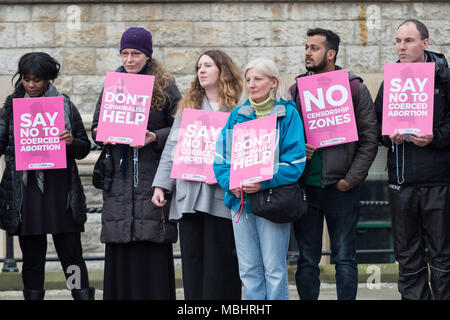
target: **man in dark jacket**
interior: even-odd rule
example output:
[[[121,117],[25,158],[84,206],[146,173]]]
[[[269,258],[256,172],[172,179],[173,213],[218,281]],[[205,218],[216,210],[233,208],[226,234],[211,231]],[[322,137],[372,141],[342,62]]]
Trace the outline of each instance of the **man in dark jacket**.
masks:
[[[399,274],[398,287],[403,299],[450,299],[450,160],[450,99],[449,80],[450,72],[444,55],[426,51],[429,43],[429,35],[426,26],[418,20],[410,19],[402,23],[396,31],[396,48],[400,63],[435,62],[435,88],[433,112],[433,131],[431,135],[404,136],[398,133],[381,137],[382,144],[389,148],[388,153],[389,195],[394,235],[394,247],[396,259],[399,264]],[[381,128],[383,101],[383,84],[382,82],[375,102],[380,133]],[[429,276],[430,269],[431,290],[428,282]]]
[[[336,265],[336,273],[337,295],[338,299],[355,299],[358,285],[356,254],[356,230],[359,208],[359,186],[367,176],[370,167],[376,156],[378,141],[375,110],[370,94],[366,86],[362,84],[362,79],[349,73],[350,84],[358,133],[359,141],[317,149],[306,143],[306,150],[308,162],[302,180],[306,180],[306,190],[308,201],[308,211],[294,226],[295,235],[299,249],[298,267],[296,274],[296,282],[299,295],[301,300],[314,300],[318,298],[320,289],[320,270],[318,265],[321,258],[323,225],[324,217],[326,218],[331,244],[331,255]],[[328,72],[342,69],[335,65],[340,39],[338,35],[329,30],[317,28],[308,31],[305,55],[305,65],[308,72],[298,77]],[[299,95],[296,83],[289,89],[301,114]]]

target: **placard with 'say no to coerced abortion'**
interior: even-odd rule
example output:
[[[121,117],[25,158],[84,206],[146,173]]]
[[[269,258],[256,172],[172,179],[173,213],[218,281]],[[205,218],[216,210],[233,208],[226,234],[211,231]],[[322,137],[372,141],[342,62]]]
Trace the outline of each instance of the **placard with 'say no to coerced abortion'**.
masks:
[[[66,142],[59,139],[60,134],[65,130],[64,109],[64,96],[56,97],[24,98],[13,99],[13,111],[14,129],[16,170],[31,170],[58,169],[67,167],[66,156]]]

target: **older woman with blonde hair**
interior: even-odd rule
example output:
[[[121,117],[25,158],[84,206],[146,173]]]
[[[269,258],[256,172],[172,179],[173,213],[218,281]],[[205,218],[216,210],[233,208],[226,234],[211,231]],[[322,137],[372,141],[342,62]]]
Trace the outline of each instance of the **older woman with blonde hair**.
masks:
[[[293,183],[299,179],[303,171],[306,159],[302,123],[294,103],[290,98],[285,83],[273,61],[265,59],[255,59],[247,64],[244,74],[245,88],[243,97],[245,102],[235,108],[231,114],[217,141],[214,168],[215,174],[218,182],[225,192],[225,205],[235,213],[241,205],[241,193],[244,197],[243,217],[237,220],[233,225],[239,265],[239,274],[244,286],[244,300],[257,300],[289,299],[287,264],[286,260],[290,236],[290,223],[275,223],[251,213],[249,194],[253,194],[259,191]],[[273,178],[264,182],[244,184],[241,188],[229,189],[230,165],[230,156],[233,131],[234,125],[272,114],[277,114],[277,131],[278,139]]]
[[[179,104],[174,124],[167,142],[153,183],[154,193],[152,200],[156,206],[163,206],[167,203],[164,191],[173,193],[169,219],[179,221],[183,280],[185,299],[241,299],[241,288],[230,213],[224,204],[224,193],[219,185],[195,181],[190,181],[170,178],[173,159],[172,155],[176,146],[183,110],[187,108],[194,109],[229,112],[236,106],[242,91],[242,80],[238,70],[229,56],[221,50],[209,50],[200,55],[195,66],[196,74],[190,88]]]

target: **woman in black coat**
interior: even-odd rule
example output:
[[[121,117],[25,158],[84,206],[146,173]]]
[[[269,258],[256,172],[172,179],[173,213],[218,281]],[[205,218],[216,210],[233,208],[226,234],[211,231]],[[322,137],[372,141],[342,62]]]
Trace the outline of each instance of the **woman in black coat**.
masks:
[[[78,110],[68,97],[64,95],[64,107],[65,129],[59,137],[66,142],[67,169],[37,170],[17,171],[15,164],[14,125],[13,124],[13,98],[53,97],[61,95],[51,82],[58,77],[60,64],[45,52],[34,52],[23,55],[19,61],[18,70],[13,79],[18,76],[13,94],[7,97],[0,114],[0,155],[5,154],[6,166],[0,186],[0,227],[11,234],[18,235],[23,257],[22,275],[25,299],[40,300],[44,298],[44,290],[45,262],[47,246],[47,234],[52,234],[55,247],[66,277],[70,277],[75,269],[80,277],[78,286],[71,291],[74,299],[94,299],[94,288],[89,288],[87,268],[82,256],[80,233],[84,231],[87,211],[85,197],[75,160],[85,158],[90,150],[90,143]]]
[[[159,209],[150,201],[153,195],[152,184],[163,148],[174,120],[173,115],[176,106],[181,97],[173,79],[152,56],[152,41],[151,34],[143,28],[130,28],[121,36],[120,53],[123,64],[116,72],[121,72],[154,75],[155,79],[144,147],[106,142],[100,145],[108,144],[113,165],[112,185],[109,191],[103,191],[102,223],[101,240],[105,244],[104,299],[175,299],[175,283],[172,244],[177,241],[177,228],[175,223],[168,221],[168,206]],[[95,141],[102,97],[101,93],[94,114],[92,128],[93,137]]]

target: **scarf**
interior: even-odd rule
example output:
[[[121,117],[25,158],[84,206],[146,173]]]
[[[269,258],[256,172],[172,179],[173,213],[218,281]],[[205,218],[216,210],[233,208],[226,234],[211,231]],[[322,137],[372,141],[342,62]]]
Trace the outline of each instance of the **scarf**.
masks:
[[[258,103],[254,102],[250,97],[249,100],[251,105],[255,110],[255,117],[258,118],[269,115],[272,108],[275,102],[275,100],[271,97],[270,97],[264,101],[260,103]]]

